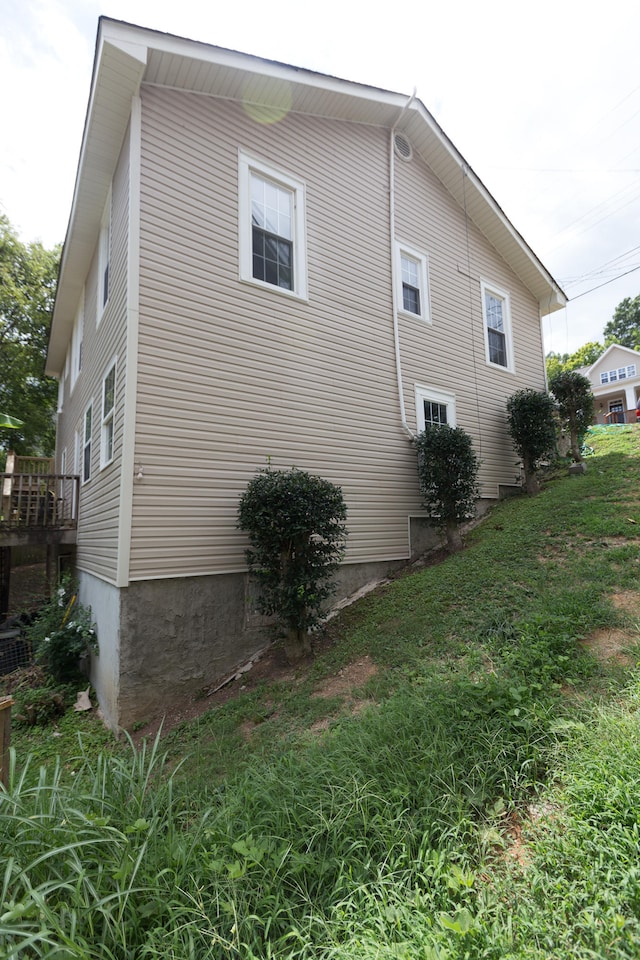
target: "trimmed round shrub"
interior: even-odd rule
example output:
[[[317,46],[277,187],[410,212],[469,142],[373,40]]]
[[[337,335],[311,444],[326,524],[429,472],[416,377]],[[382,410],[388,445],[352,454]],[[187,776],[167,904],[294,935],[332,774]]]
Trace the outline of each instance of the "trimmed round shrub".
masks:
[[[507,400],[507,416],[509,432],[516,451],[522,460],[527,493],[534,494],[538,492],[539,486],[536,474],[539,463],[542,459],[553,455],[556,448],[557,436],[556,406],[552,397],[545,391],[537,391],[527,388],[518,391]]]
[[[308,630],[319,622],[324,604],[335,589],[332,579],[344,555],[346,534],[346,508],[341,488],[322,478],[297,469],[285,470],[260,470],[249,484],[240,501],[237,526],[249,534],[250,548],[245,552],[250,572],[259,585],[258,608],[264,614],[274,616],[286,632],[288,657],[294,660],[309,652]]]
[[[445,535],[450,549],[459,549],[462,544],[459,529],[460,524],[474,515],[479,493],[477,480],[480,462],[473,449],[471,437],[461,428],[442,424],[434,424],[427,427],[414,441],[417,450],[419,482],[424,505],[434,523]]]
[[[550,390],[557,402],[560,415],[569,432],[571,447],[571,455],[576,462],[582,462],[583,458],[581,451],[582,444],[587,431],[593,422],[594,408],[594,400],[590,382],[588,378],[574,370],[559,372],[551,378],[549,385]]]

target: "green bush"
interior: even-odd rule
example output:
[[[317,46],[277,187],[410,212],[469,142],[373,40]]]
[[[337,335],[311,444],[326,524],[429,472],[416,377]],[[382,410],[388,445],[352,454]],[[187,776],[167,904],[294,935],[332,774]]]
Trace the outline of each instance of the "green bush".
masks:
[[[556,417],[556,408],[553,398],[545,391],[537,391],[527,388],[518,391],[507,400],[507,415],[509,431],[515,448],[522,460],[527,493],[534,494],[539,488],[536,473],[540,460],[553,454],[556,447],[557,432]]]
[[[63,690],[45,685],[41,686],[22,689],[16,692],[14,715],[15,723],[27,726],[45,726],[52,722],[64,713],[67,705],[67,699]]]
[[[560,415],[569,431],[572,457],[577,462],[583,462],[581,448],[585,435],[593,420],[594,402],[590,381],[576,370],[560,372],[553,376],[549,384],[550,390],[557,402]]]
[[[95,628],[91,618],[91,611],[78,601],[74,585],[68,577],[60,585],[50,600],[41,610],[36,620],[28,630],[27,634],[35,653],[36,661],[42,665],[48,675],[57,681],[64,682],[76,679],[80,674],[80,661],[91,652],[97,653],[98,649]]]
[[[344,554],[346,533],[346,508],[341,489],[328,481],[300,470],[266,470],[260,471],[250,482],[240,501],[237,526],[249,534],[250,546],[246,553],[251,574],[261,587],[257,605],[262,613],[274,616],[287,633],[287,655],[294,660],[309,651],[308,630],[319,621],[323,604],[335,589],[331,581]]]
[[[479,495],[477,478],[480,462],[473,449],[471,438],[463,429],[442,424],[428,426],[414,441],[417,450],[419,482],[424,505],[435,524],[446,536],[449,549],[457,549],[462,545],[458,525],[473,515]]]

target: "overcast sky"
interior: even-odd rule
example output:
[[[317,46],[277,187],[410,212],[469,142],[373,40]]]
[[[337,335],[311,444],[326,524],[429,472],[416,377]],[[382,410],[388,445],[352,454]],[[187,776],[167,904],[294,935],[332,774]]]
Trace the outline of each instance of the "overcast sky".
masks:
[[[3,92],[0,152],[0,206],[25,242],[40,238],[47,248],[65,239],[89,88],[98,17],[102,15],[403,93],[416,92],[523,236],[571,299],[569,307],[544,321],[545,349],[563,353],[598,338],[620,300],[640,294],[640,72],[639,68],[640,4],[631,0],[614,0],[595,6],[572,0],[430,2],[417,0],[385,5],[357,0],[325,0],[316,6],[292,0],[217,2],[193,0],[2,0],[0,7],[0,88]]]

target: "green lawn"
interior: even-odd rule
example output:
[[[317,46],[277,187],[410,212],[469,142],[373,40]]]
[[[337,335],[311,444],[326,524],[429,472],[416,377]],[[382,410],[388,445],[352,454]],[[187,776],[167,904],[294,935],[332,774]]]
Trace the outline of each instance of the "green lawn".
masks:
[[[139,751],[110,740],[92,717],[67,715],[55,730],[13,732],[17,759],[12,791],[0,798],[0,956],[86,958],[309,958],[436,960],[640,957],[640,706],[639,638],[640,429],[628,427],[594,435],[586,475],[548,479],[540,496],[500,503],[468,537],[464,552],[395,580],[348,609],[330,626],[334,642],[307,671],[252,687]]]

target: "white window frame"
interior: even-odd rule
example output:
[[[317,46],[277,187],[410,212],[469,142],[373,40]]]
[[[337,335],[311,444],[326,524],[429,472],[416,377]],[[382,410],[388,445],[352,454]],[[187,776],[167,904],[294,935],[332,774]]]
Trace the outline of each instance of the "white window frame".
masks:
[[[250,156],[243,151],[239,151],[239,253],[240,279],[270,291],[304,300],[308,299],[306,242],[305,185],[302,181],[281,172],[260,160]],[[290,193],[292,197],[292,228],[293,288],[289,289],[269,283],[253,276],[252,224],[251,215],[251,178],[253,174],[272,183],[277,187]]]
[[[101,415],[101,443],[100,466],[102,470],[113,461],[114,453],[114,419],[116,399],[116,389],[117,375],[116,358],[114,358],[108,367],[102,381]],[[113,372],[113,395],[110,408],[106,410],[107,393],[107,380]]]
[[[447,406],[447,426],[456,427],[456,399],[454,394],[439,389],[415,384],[415,391],[417,433],[424,431],[426,425],[425,421],[424,402],[426,401]]]
[[[75,318],[71,344],[71,391],[73,389],[82,369],[83,357],[84,320],[85,310],[85,297],[83,289],[78,305]]]
[[[396,307],[399,314],[421,320],[428,323],[432,323],[431,314],[429,282],[429,266],[427,256],[419,251],[401,242],[396,241],[395,248],[395,285]],[[420,309],[418,313],[404,307],[404,300],[403,257],[415,264],[417,271],[417,289],[420,301]]]
[[[62,413],[64,404],[65,382],[65,374],[63,370],[58,381],[57,411],[58,414]]]
[[[79,432],[80,438],[80,461],[79,465],[80,469],[81,485],[84,485],[91,480],[91,467],[93,428],[93,399],[87,405],[84,411]],[[87,438],[87,417],[89,414],[89,435]]]
[[[112,215],[111,208],[112,194],[110,189],[105,206],[101,222],[99,241],[97,296],[96,326],[99,324],[110,297],[111,277],[111,223]]]
[[[608,383],[615,383],[627,379],[633,379],[636,375],[636,364],[632,364],[626,366],[607,371],[603,371],[600,375],[600,382],[602,386]]]
[[[515,374],[515,367],[513,349],[513,342],[511,318],[510,294],[497,286],[485,280],[481,280],[481,292],[484,338],[487,364],[493,368]],[[486,302],[487,294],[502,302],[502,320],[504,329],[500,332],[504,335],[506,364],[504,365],[491,360],[489,338],[489,321]]]

